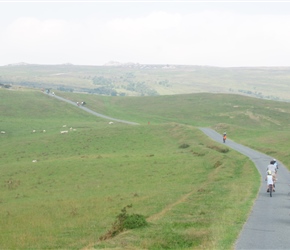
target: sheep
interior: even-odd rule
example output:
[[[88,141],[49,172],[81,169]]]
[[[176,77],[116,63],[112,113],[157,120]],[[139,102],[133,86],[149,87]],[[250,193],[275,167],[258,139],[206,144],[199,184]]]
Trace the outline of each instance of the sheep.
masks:
[[[61,134],[64,134],[69,132],[66,130],[64,131],[60,131]]]
[[[45,131],[47,130],[43,130],[43,133],[47,132]]]
[[[32,130],[32,133],[35,133],[36,131],[37,130]]]
[[[1,131],[1,134],[5,134],[6,132],[5,131]]]
[[[110,125],[114,123],[112,121],[108,123],[110,124]]]

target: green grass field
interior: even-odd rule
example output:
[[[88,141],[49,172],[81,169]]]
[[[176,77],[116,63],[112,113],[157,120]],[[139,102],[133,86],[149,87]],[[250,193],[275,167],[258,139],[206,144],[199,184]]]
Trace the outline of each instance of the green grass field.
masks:
[[[57,94],[74,101],[85,100],[89,108],[104,114],[121,119],[125,119],[144,124],[161,124],[173,122],[189,125],[196,127],[211,127],[222,134],[225,130],[228,134],[228,138],[270,155],[282,161],[287,167],[290,166],[290,155],[287,151],[290,135],[289,131],[290,119],[290,107],[289,103],[258,99],[239,95],[213,94],[206,93],[168,96],[146,97],[113,97],[90,95],[63,93],[65,92],[57,92]]]
[[[231,95],[200,94],[151,97],[108,97],[91,95],[65,94],[67,98],[75,101],[86,100],[88,108],[109,116],[140,123],[137,127],[116,122],[110,126],[107,121],[84,112],[80,109],[33,90],[12,91],[0,89],[0,130],[6,133],[0,135],[1,144],[0,153],[0,222],[0,249],[7,249],[113,249],[231,249],[248,215],[259,188],[260,178],[253,164],[248,159],[223,145],[214,142],[205,136],[197,127],[204,126],[211,127],[220,132],[227,131],[229,138],[274,156],[287,166],[290,160],[287,151],[287,139],[290,135],[288,114],[290,110],[289,104]],[[98,239],[109,231],[121,210],[128,205],[133,205],[128,210],[128,214],[142,214],[149,224],[145,227],[125,231],[104,241]],[[68,130],[68,134],[59,134],[63,130]]]

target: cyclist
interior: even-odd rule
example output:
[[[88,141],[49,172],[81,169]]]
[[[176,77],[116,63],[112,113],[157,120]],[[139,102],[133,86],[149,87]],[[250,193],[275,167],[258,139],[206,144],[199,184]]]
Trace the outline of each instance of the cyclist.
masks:
[[[225,143],[227,137],[226,132],[224,132],[223,137],[223,142]]]
[[[273,177],[274,186],[273,184],[274,188],[275,186],[276,180],[277,180],[276,176],[277,172],[277,168],[273,163],[273,161],[270,161],[270,163],[267,168],[267,172],[268,171],[270,170]]]
[[[273,192],[275,192],[274,183],[274,181],[271,170],[268,170],[267,173],[267,175],[265,179],[267,182],[267,192],[269,192],[269,185],[273,185]]]
[[[276,159],[271,160],[273,161],[273,165],[275,165],[278,170],[278,163]]]

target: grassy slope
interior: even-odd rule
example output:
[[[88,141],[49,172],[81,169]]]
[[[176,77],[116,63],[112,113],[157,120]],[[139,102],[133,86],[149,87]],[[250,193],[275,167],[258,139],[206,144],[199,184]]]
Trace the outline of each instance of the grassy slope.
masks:
[[[211,94],[206,93],[202,94],[193,94],[172,96],[144,97],[140,98],[136,97],[125,98],[119,97],[110,97],[86,95],[71,95],[76,99],[86,98],[89,107],[109,115],[132,120],[145,124],[149,121],[153,124],[167,122],[179,122],[196,126],[210,126],[221,133],[227,130],[229,138],[234,140],[277,158],[281,161],[288,167],[290,166],[290,156],[287,150],[290,136],[289,129],[290,119],[289,115],[290,111],[290,107],[289,103],[277,102],[246,97],[237,95]],[[62,95],[69,96],[69,94],[61,93]]]
[[[62,91],[57,93],[73,100],[80,100],[85,99],[88,107],[104,114],[122,119],[126,119],[144,124],[158,124],[170,122],[174,122],[193,125],[194,126],[204,126],[211,127],[221,133],[227,131],[229,138],[272,156],[283,162],[286,166],[290,166],[290,156],[287,150],[290,136],[289,126],[290,122],[290,104],[286,103],[264,100],[237,95],[215,94],[210,94],[206,93],[170,96],[146,97],[129,97],[125,98],[63,93]]]
[[[102,111],[107,111],[106,115],[117,115],[121,118],[144,123],[140,126],[129,126],[116,123],[110,127],[107,121],[97,118],[83,112],[79,109],[53,99],[39,92],[31,91],[15,92],[0,89],[0,98],[3,104],[0,113],[0,129],[7,132],[1,135],[0,164],[1,172],[0,185],[0,247],[21,249],[34,248],[81,248],[89,245],[98,248],[109,247],[159,249],[165,248],[178,249],[206,248],[211,249],[228,249],[232,246],[246,218],[258,188],[258,174],[253,165],[247,158],[211,141],[192,125],[210,126],[210,112],[216,113],[225,99],[222,95],[219,100],[209,99],[210,95],[186,96],[178,99],[141,99],[129,98],[127,105],[125,99],[88,96],[88,104],[91,108],[102,107]],[[129,212],[144,214],[150,223],[149,227],[128,231],[106,242],[98,242],[98,238],[108,230],[122,208],[129,204],[134,204]],[[200,113],[193,114],[181,103],[194,101],[198,104]],[[64,135],[59,134],[64,124],[77,130]],[[228,128],[232,131],[237,125],[227,124],[225,119],[221,129]],[[209,104],[213,104],[214,111],[200,112]],[[216,117],[211,123],[221,126]],[[179,148],[184,143],[189,144],[188,148]],[[146,125],[150,117],[152,122],[150,126]],[[246,184],[244,176],[247,172],[248,178]],[[31,133],[34,128],[37,132]],[[80,97],[71,96],[72,99]],[[45,128],[46,133],[41,132]]]

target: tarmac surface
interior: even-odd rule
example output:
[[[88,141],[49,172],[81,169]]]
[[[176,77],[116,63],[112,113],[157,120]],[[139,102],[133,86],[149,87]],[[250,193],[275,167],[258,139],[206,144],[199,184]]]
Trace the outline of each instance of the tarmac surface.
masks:
[[[74,102],[59,96],[52,94],[48,94],[51,96],[59,100],[66,102],[75,106],[77,106],[81,109],[96,116],[113,121],[117,122],[124,123],[131,125],[139,125],[138,123],[127,121],[110,117],[108,116],[103,115],[85,107],[86,106],[78,105],[78,104]]]
[[[237,143],[227,138],[225,145],[247,156],[252,161],[253,161],[261,176],[260,180],[261,184],[259,192],[248,219],[245,224],[235,244],[235,249],[238,250],[249,249],[253,250],[264,249],[278,250],[286,249],[290,249],[290,175],[289,170],[279,162],[279,167],[277,177],[276,190],[271,198],[266,191],[266,184],[265,180],[267,166],[268,166],[273,157],[269,156]],[[83,106],[78,106],[76,103],[61,97],[55,95],[49,94],[55,98],[79,107],[83,110],[99,117],[113,121],[124,123],[131,125],[139,125],[138,123],[112,118],[93,111]],[[199,128],[208,136],[219,143],[223,143],[222,135],[209,128]]]
[[[271,198],[266,191],[266,184],[265,180],[266,174],[266,169],[273,157],[264,154],[242,145],[234,142],[234,141],[227,139],[225,144],[229,147],[249,157],[250,160],[253,161],[261,175],[261,186],[257,197],[249,217],[242,230],[235,244],[235,249],[239,250],[244,249],[250,249],[254,250],[261,249],[270,249],[274,250],[285,249],[290,249],[290,185],[290,172],[280,163],[278,158],[279,167],[277,175],[276,191]],[[199,128],[208,136],[218,142],[223,143],[222,139],[222,135],[211,129],[207,128]]]

